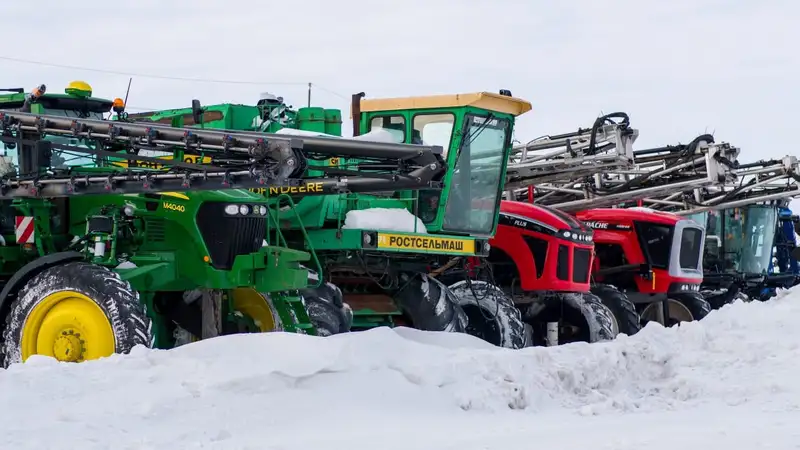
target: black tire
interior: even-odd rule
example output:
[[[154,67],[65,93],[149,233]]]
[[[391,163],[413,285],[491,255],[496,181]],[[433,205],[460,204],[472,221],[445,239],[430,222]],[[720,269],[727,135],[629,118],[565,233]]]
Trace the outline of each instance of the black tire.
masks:
[[[677,294],[670,294],[670,298],[680,303],[686,307],[692,315],[693,319],[696,321],[701,320],[707,316],[712,310],[710,304],[705,300],[701,294],[697,293],[679,293]]]
[[[147,315],[144,304],[139,301],[139,295],[128,282],[121,279],[118,274],[104,267],[84,262],[72,262],[66,264],[49,268],[41,272],[28,282],[19,292],[11,306],[3,333],[3,341],[0,347],[0,357],[3,367],[7,367],[11,364],[21,362],[22,353],[21,346],[23,329],[26,320],[33,308],[49,295],[61,291],[73,291],[84,295],[98,305],[108,320],[114,335],[114,353],[127,354],[134,346],[142,345],[151,349],[154,345],[154,337],[151,321]]]
[[[600,298],[601,302],[611,310],[617,322],[619,332],[631,336],[637,333],[642,328],[641,319],[635,307],[626,294],[620,291],[615,287],[609,285],[599,284],[591,287],[591,293]]]
[[[325,282],[318,287],[300,290],[310,320],[316,329],[318,336],[327,336],[349,332],[352,325],[353,318],[351,309],[343,301],[342,293],[338,287],[329,282]]]
[[[425,274],[418,273],[410,276],[404,274],[400,283],[404,283],[394,296],[394,300],[400,309],[410,320],[414,328],[421,330],[430,331],[465,332],[468,322],[466,314],[459,305],[459,301],[447,287],[437,279],[429,277]]]
[[[484,281],[463,280],[448,286],[467,316],[468,321],[466,333],[484,340],[496,346],[517,349],[524,347],[526,343],[526,330],[519,311],[511,299],[498,287]]]
[[[601,299],[592,293],[559,293],[545,297],[541,304],[537,303],[530,306],[524,315],[525,321],[531,324],[533,331],[533,345],[545,345],[545,334],[546,322],[554,322],[562,319],[567,320],[572,324],[580,327],[580,333],[577,339],[568,342],[578,341],[592,343],[613,340],[619,332],[614,327],[615,320],[612,311],[602,303]],[[563,343],[560,339],[559,344]]]

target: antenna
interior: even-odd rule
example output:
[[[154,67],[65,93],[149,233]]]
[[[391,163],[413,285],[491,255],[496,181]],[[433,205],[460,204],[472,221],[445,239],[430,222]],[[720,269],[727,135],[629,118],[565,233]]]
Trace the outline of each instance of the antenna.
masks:
[[[126,94],[124,100],[124,104],[127,108],[129,94],[130,92],[132,81],[132,77],[130,77],[126,92]]]

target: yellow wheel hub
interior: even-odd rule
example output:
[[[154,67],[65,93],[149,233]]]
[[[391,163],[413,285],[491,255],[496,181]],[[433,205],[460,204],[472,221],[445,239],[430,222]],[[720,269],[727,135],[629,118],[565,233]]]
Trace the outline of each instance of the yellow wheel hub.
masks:
[[[21,354],[23,362],[32,355],[49,356],[64,362],[77,362],[96,359],[114,354],[116,348],[114,333],[109,320],[100,306],[84,294],[67,290],[50,294],[38,302],[32,309],[26,320],[22,330]]]
[[[261,332],[269,332],[277,330],[277,321],[272,307],[264,296],[252,288],[238,288],[232,290],[231,293],[233,300],[233,305],[235,309],[253,320]]]

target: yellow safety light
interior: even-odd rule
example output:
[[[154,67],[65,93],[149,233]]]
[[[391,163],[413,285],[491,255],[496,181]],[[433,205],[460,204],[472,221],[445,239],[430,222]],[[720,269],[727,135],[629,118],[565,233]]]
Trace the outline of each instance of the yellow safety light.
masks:
[[[87,83],[83,81],[74,81],[69,84],[65,90],[65,93],[72,96],[84,98],[91,97],[92,93],[92,87]]]
[[[112,103],[112,107],[115,112],[120,113],[124,111],[125,105],[124,101],[120,98],[115,98]]]

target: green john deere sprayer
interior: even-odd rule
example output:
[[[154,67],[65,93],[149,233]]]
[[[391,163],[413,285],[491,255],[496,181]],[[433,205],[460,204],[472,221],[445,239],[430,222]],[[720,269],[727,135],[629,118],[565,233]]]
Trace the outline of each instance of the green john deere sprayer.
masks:
[[[524,327],[511,300],[494,285],[468,282],[489,252],[488,240],[495,233],[515,118],[531,109],[530,103],[514,97],[506,89],[497,94],[485,92],[405,98],[365,99],[363,93],[352,96],[353,139],[379,139],[388,143],[441,145],[448,170],[443,180],[443,189],[412,190],[391,183],[387,189],[367,189],[357,192],[311,196],[321,192],[311,184],[304,189],[259,189],[270,202],[290,247],[318,255],[326,284],[313,292],[303,292],[306,299],[322,296],[326,300],[343,297],[354,311],[353,331],[380,326],[405,325],[424,330],[467,332],[498,345],[517,348],[524,345]],[[224,104],[141,113],[128,116],[128,120],[210,129],[270,132],[286,136],[313,136],[343,143],[340,110],[311,107],[292,109],[276,96],[266,95],[255,105]],[[316,176],[320,172],[346,177],[353,171],[381,167],[359,157],[309,161],[308,176]],[[330,311],[310,310],[311,321],[328,335],[342,330],[340,322]],[[507,310],[508,314],[497,315],[499,307]]]
[[[242,132],[225,132],[126,122],[123,101],[94,98],[87,83],[73,82],[63,94],[50,94],[43,85],[29,93],[15,88],[0,96],[0,171],[0,238],[0,356],[4,367],[36,355],[49,355],[61,361],[77,362],[129,351],[136,344],[167,349],[185,342],[233,333],[280,330],[316,334],[300,292],[320,290],[320,283],[309,282],[309,268],[317,263],[311,252],[289,248],[269,209],[276,203],[248,190],[263,189],[319,195],[394,189],[435,188],[446,171],[439,147]],[[307,175],[309,163],[332,158],[359,158],[371,165],[368,170],[351,169],[346,177]],[[115,121],[102,119],[112,109],[118,113]]]

